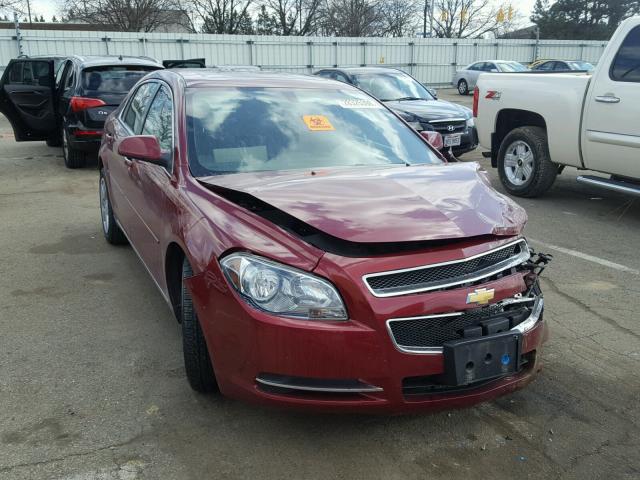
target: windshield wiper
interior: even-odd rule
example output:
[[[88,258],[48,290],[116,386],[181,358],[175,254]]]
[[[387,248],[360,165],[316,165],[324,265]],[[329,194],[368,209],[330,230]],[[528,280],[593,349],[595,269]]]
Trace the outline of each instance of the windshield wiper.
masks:
[[[424,98],[407,96],[408,97],[403,97],[395,99],[394,101],[403,101],[420,100],[428,100]]]

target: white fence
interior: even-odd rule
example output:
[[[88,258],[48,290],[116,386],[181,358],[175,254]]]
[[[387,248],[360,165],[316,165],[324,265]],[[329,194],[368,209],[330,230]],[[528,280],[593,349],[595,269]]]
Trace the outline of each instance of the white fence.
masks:
[[[387,65],[404,69],[423,82],[436,86],[448,85],[456,70],[477,60],[490,59],[513,60],[526,63],[538,58],[580,59],[596,64],[607,42],[588,41],[514,40],[454,39],[390,38],[281,37],[277,36],[107,32],[21,30],[21,45],[25,55],[72,54],[104,54],[145,55],[161,59],[206,58],[207,65],[257,65],[269,70],[310,73],[322,67]],[[18,41],[14,30],[4,28],[0,33],[0,66],[6,66],[9,60],[18,55]]]

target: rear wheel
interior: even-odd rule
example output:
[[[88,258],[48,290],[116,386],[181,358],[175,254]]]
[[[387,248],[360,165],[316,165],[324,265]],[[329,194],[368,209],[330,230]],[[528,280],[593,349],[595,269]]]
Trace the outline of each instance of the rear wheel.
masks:
[[[468,83],[465,79],[461,79],[458,83],[457,88],[458,86],[458,91],[460,95],[468,95],[469,91]]]
[[[128,244],[126,237],[118,225],[115,219],[110,201],[106,180],[104,173],[104,169],[101,169],[99,179],[99,194],[101,218],[104,236],[109,243],[116,245]]]
[[[558,166],[551,161],[548,148],[546,131],[539,127],[528,126],[512,130],[502,141],[498,155],[498,170],[501,182],[510,194],[523,197],[536,197],[541,195],[553,185],[558,172]]]
[[[192,269],[187,259],[185,257],[182,267],[181,298],[180,312],[183,338],[183,349],[185,369],[190,386],[195,390],[202,393],[217,392],[218,388],[204,335],[201,328],[199,320],[193,306],[191,294],[186,285],[184,280],[194,275]]]
[[[64,161],[66,167],[72,169],[80,168],[84,166],[86,162],[86,153],[73,148],[70,144],[68,132],[66,128],[63,128],[62,140],[62,144]]]

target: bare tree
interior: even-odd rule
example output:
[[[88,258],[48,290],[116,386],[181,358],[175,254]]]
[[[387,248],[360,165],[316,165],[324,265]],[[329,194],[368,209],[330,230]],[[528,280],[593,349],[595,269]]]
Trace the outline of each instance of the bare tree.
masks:
[[[139,31],[150,32],[164,25],[173,24],[179,24],[189,27],[189,18],[186,12],[182,7],[179,0],[63,0],[63,10],[68,13],[69,20],[73,20],[91,23],[108,25],[120,31]]]
[[[329,35],[351,37],[380,36],[384,33],[381,20],[380,10],[377,4],[372,0],[327,0],[322,9],[320,22],[322,34]]]
[[[317,17],[321,4],[321,0],[267,0],[265,4],[267,10],[271,12],[277,21],[279,33],[282,35],[307,35],[315,31]]]
[[[253,28],[250,12],[250,8],[253,4],[253,0],[194,0],[192,4],[195,15],[202,24],[202,33],[235,34],[251,33]]]
[[[396,37],[411,36],[416,30],[420,21],[419,11],[420,9],[416,0],[386,0],[379,4],[380,17],[384,34]]]
[[[504,12],[509,6],[500,7],[489,0],[434,0],[434,29],[437,37],[448,38],[459,38],[480,37],[490,32],[504,29],[505,19],[509,14]]]

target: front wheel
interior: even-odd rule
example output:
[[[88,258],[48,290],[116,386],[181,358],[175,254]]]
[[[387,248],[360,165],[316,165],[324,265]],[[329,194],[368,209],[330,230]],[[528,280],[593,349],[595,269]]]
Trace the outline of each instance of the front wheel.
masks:
[[[548,148],[546,131],[541,127],[528,126],[514,129],[502,141],[498,155],[498,169],[500,180],[507,191],[514,195],[524,197],[537,197],[546,192],[553,184],[558,172],[558,167],[551,160]]]
[[[181,280],[180,315],[183,338],[183,349],[185,369],[190,386],[195,390],[202,393],[217,392],[218,388],[205,338],[197,315],[194,309],[191,294],[184,281],[194,275],[191,266],[185,257],[183,263]]]
[[[458,91],[460,95],[468,95],[469,91],[468,83],[465,79],[461,79],[458,83]]]
[[[104,172],[101,168],[99,178],[99,195],[101,219],[102,226],[105,239],[110,243],[116,245],[122,245],[128,243],[127,239],[117,223],[115,218],[110,200],[108,189]]]

